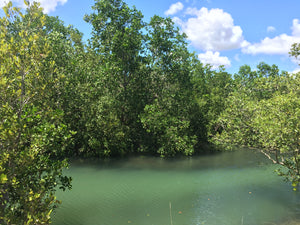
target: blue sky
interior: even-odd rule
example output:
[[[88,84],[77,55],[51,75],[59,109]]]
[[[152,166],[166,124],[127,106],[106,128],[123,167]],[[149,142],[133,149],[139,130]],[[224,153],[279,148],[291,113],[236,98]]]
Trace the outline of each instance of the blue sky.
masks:
[[[295,60],[289,57],[288,52],[292,43],[296,42],[300,42],[300,0],[180,0],[123,0],[130,6],[134,5],[144,14],[146,22],[155,14],[162,16],[169,16],[175,21],[176,25],[188,35],[189,44],[191,51],[195,51],[199,58],[204,63],[210,63],[216,67],[223,64],[230,73],[236,73],[241,65],[247,64],[254,68],[258,63],[263,61],[269,64],[274,64],[278,65],[280,69],[290,72],[296,71],[300,68]],[[91,26],[83,21],[83,15],[91,13],[91,6],[94,5],[94,0],[39,0],[44,8],[45,12],[52,16],[58,16],[64,21],[66,25],[71,24],[84,33],[84,40],[90,38]],[[21,4],[22,0],[12,0],[17,4]],[[0,6],[2,6],[6,0],[0,0]]]

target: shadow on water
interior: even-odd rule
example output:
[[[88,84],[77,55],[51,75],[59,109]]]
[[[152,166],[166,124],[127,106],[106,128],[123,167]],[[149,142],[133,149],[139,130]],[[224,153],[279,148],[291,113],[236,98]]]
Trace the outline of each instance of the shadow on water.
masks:
[[[79,167],[87,167],[97,169],[125,169],[132,170],[139,169],[146,170],[144,169],[159,170],[197,170],[225,168],[238,168],[255,167],[264,165],[271,164],[269,160],[264,157],[260,152],[251,150],[247,150],[243,151],[217,152],[199,156],[187,157],[189,156],[180,156],[173,158],[164,158],[149,156],[137,156],[120,158],[108,159],[99,159],[95,158],[85,159],[72,159],[70,163],[72,166]]]
[[[221,153],[190,158],[184,157],[173,159],[164,159],[152,157],[132,157],[114,160],[72,160],[70,170],[66,172],[74,178],[73,190],[69,192],[58,192],[58,198],[64,201],[62,205],[55,213],[53,225],[76,225],[80,224],[87,225],[121,225],[126,224],[149,225],[170,225],[170,211],[169,204],[171,203],[173,225],[197,225],[201,224],[216,225],[266,225],[270,224],[285,225],[291,224],[300,219],[299,193],[292,191],[290,186],[274,173],[276,167],[268,162],[261,153],[250,151],[233,152]]]

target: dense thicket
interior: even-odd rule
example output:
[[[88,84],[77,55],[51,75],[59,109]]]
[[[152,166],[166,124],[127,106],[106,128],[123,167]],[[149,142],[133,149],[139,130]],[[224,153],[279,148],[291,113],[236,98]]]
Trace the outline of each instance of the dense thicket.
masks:
[[[252,71],[249,66],[245,66],[241,67],[239,73],[235,74],[234,87],[226,101],[226,107],[219,117],[218,122],[221,131],[212,138],[213,143],[229,148],[236,146],[241,146],[254,147],[261,150],[272,162],[282,165],[282,169],[278,170],[279,175],[285,176],[289,180],[291,180],[295,189],[300,180],[300,159],[299,155],[300,145],[300,136],[299,132],[300,128],[300,78],[299,74],[289,74],[285,72],[280,72],[276,65],[270,66],[261,62],[257,67],[257,71]],[[291,54],[298,54],[292,51]]]
[[[129,8],[123,1],[96,1],[93,14],[85,16],[85,20],[93,26],[92,37],[89,41],[84,59],[92,64],[84,67],[83,76],[89,75],[90,80],[83,81],[80,85],[87,85],[85,90],[81,89],[81,93],[82,102],[90,101],[83,110],[76,110],[69,118],[74,121],[73,117],[78,118],[82,127],[75,128],[78,136],[76,143],[75,154],[93,156],[112,156],[138,152],[157,154],[164,156],[173,156],[180,152],[189,155],[194,152],[194,147],[197,141],[197,136],[203,136],[204,128],[192,129],[191,120],[194,113],[201,114],[193,95],[193,84],[191,78],[191,71],[194,65],[194,57],[187,49],[187,44],[185,38],[174,25],[171,19],[154,16],[149,23],[143,22],[141,12],[133,8]],[[195,115],[192,119],[197,120]]]
[[[300,140],[299,131],[300,111],[299,74],[291,74],[280,72],[276,65],[259,64],[254,72],[247,64],[241,67],[237,74],[231,75],[222,67],[213,71],[210,66],[204,66],[187,48],[186,36],[175,27],[171,19],[153,16],[147,24],[143,19],[143,15],[135,7],[131,8],[121,0],[96,0],[92,13],[83,19],[93,26],[91,39],[85,45],[82,41],[82,34],[71,26],[66,27],[58,18],[45,15],[37,4],[30,4],[26,1],[28,8],[24,13],[10,4],[3,9],[7,15],[0,20],[0,206],[0,224],[46,224],[50,222],[50,215],[57,202],[54,195],[56,187],[69,188],[71,179],[62,175],[63,168],[67,167],[66,157],[109,157],[137,153],[165,156],[174,156],[178,154],[190,155],[203,151],[202,144],[211,143],[228,147],[243,145],[260,149],[265,155],[275,163],[281,164],[286,169],[279,172],[297,185],[300,179],[299,150]],[[290,52],[292,56],[299,56],[299,45],[295,44]]]
[[[69,144],[72,133],[68,128],[64,120],[61,96],[63,92],[66,73],[65,65],[60,60],[66,52],[62,50],[61,46],[69,47],[65,45],[68,41],[71,47],[71,42],[66,33],[71,32],[72,28],[60,30],[58,19],[47,17],[36,4],[30,5],[24,14],[10,4],[4,8],[7,16],[0,19],[0,129],[0,224],[42,224],[49,223],[51,212],[56,203],[54,193],[57,186],[64,189],[70,186],[70,178],[62,176],[62,169],[68,164],[64,159],[64,151]]]

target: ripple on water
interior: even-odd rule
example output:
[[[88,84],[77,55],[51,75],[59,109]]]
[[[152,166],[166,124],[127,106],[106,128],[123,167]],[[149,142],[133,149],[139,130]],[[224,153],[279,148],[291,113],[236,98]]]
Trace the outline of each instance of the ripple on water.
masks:
[[[53,225],[76,225],[80,224],[89,225],[121,225],[125,224],[148,225],[170,225],[170,202],[171,204],[171,215],[174,225],[197,225],[201,224],[216,225],[255,225],[266,224],[289,225],[293,225],[300,220],[300,194],[292,192],[290,186],[286,184],[273,172],[275,167],[267,163],[265,159],[258,153],[246,151],[241,151],[198,157],[167,160],[151,157],[136,157],[103,163],[103,161],[93,161],[73,162],[67,173],[73,177],[73,190],[62,193],[58,191],[58,198],[63,201],[62,206],[55,212]]]

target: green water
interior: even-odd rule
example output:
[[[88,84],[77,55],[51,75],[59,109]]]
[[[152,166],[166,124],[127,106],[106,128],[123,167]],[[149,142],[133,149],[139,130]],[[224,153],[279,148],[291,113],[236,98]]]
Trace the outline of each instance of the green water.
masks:
[[[240,151],[197,157],[166,160],[152,157],[134,157],[120,160],[102,161],[91,160],[87,161],[73,161],[67,173],[73,177],[73,189],[69,191],[56,193],[64,203],[55,211],[53,225],[126,225],[130,224],[139,225],[176,225],[250,225],[299,224],[300,214],[300,192],[293,192],[290,186],[274,173],[276,167],[268,162],[261,154],[250,151]]]

